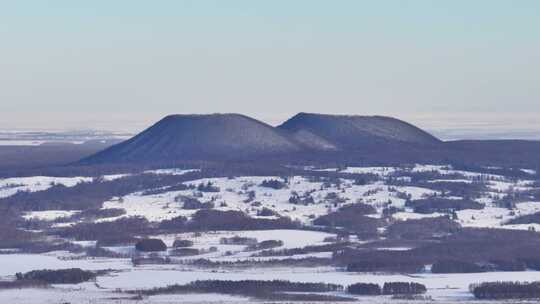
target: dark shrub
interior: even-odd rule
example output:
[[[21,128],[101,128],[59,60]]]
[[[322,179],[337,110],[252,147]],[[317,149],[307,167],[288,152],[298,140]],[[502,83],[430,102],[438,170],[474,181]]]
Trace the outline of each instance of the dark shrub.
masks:
[[[186,225],[188,221],[187,217],[179,216],[169,220],[165,220],[160,223],[159,226],[160,229],[169,230],[182,230],[186,228]]]
[[[263,209],[257,212],[257,216],[265,217],[274,216],[278,216],[279,214],[272,210],[268,208],[264,207]]]
[[[326,202],[337,207],[337,206],[342,204],[346,202],[346,199],[339,196],[339,194],[335,192],[330,192],[329,194],[328,192],[324,199]],[[365,206],[367,206],[366,204]]]
[[[524,261],[514,260],[493,260],[489,261],[489,263],[491,265],[491,269],[488,270],[503,271],[525,271],[527,267],[525,262]]]
[[[234,236],[235,237],[227,238],[221,238],[220,240],[220,244],[229,245],[256,245],[258,242],[256,238],[250,238],[246,237]]]
[[[76,284],[88,281],[95,278],[96,274],[92,272],[83,270],[78,268],[72,268],[74,269],[52,270],[36,270],[22,274],[23,273],[17,273],[16,276],[17,280],[27,280],[40,281],[45,282],[51,284]]]
[[[457,232],[461,227],[458,223],[446,217],[439,217],[437,218],[428,218],[402,221],[398,221],[388,227],[386,233],[388,237],[392,238],[412,240],[428,238],[432,238],[433,236],[447,234]]]
[[[212,202],[201,203],[198,199],[192,197],[186,196],[181,196],[175,199],[175,200],[179,201],[183,203],[183,209],[189,210],[206,209],[210,209],[214,208],[214,203]]]
[[[540,212],[538,213],[537,213],[521,216],[513,219],[507,222],[506,224],[539,224],[540,222]]]
[[[201,183],[197,186],[197,190],[201,192],[220,192],[220,188],[216,186],[214,186],[212,182],[207,182],[206,184],[202,183]]]
[[[426,264],[433,263],[442,260],[454,260],[474,262],[482,265],[494,260],[519,260],[525,262],[530,269],[529,264],[534,265],[534,261],[538,260],[537,253],[540,248],[540,234],[534,232],[502,229],[485,229],[463,228],[458,232],[440,239],[440,242],[432,242],[413,249],[409,252],[418,257],[424,257]]]
[[[352,294],[361,295],[381,295],[382,291],[380,286],[378,284],[366,283],[357,283],[349,286],[348,285],[347,292],[348,292]]]
[[[69,217],[59,218],[54,222],[85,222],[94,221],[97,219],[118,217],[123,215],[126,213],[124,209],[114,208],[109,209],[92,209],[84,210]]]
[[[364,260],[360,260],[347,264],[347,271],[352,272],[375,272],[384,271],[395,272],[414,273],[418,273],[424,269],[424,264],[418,261],[415,261],[407,258],[403,259],[395,258],[397,259],[383,259],[373,260],[368,259]]]
[[[471,285],[470,289],[476,299],[491,300],[514,299],[536,299],[540,298],[540,282],[523,283],[517,282],[485,282],[477,285]]]
[[[380,223],[378,219],[365,216],[366,215],[376,213],[376,211],[372,206],[364,204],[355,204],[339,208],[337,211],[319,217],[313,221],[313,224],[322,226],[335,227],[342,227],[359,234],[366,238],[377,236],[377,229]]]
[[[192,247],[194,243],[190,240],[184,240],[178,239],[174,241],[173,246],[175,248],[179,248]]]
[[[483,268],[477,264],[464,261],[452,260],[443,260],[437,262],[433,264],[431,269],[432,273],[473,273],[484,272]]]
[[[144,196],[154,195],[177,191],[182,191],[195,188],[192,186],[188,186],[182,183],[180,183],[180,184],[172,186],[162,187],[157,188],[143,191],[142,194]]]
[[[261,250],[274,248],[283,246],[283,242],[280,240],[266,240],[256,244],[248,246],[247,250]]]
[[[45,288],[50,287],[47,282],[30,280],[20,279],[21,280],[11,281],[0,281],[0,290],[13,289],[34,288]]]
[[[352,244],[348,242],[341,242],[339,243],[333,243],[321,245],[315,245],[307,246],[299,248],[290,248],[274,250],[265,250],[257,254],[257,256],[288,256],[306,254],[310,253],[325,252],[335,252],[339,250],[343,250]]]
[[[32,242],[36,237],[35,233],[18,229],[16,220],[18,217],[16,213],[12,211],[4,210],[0,209],[0,248],[19,248],[24,246],[28,243]]]
[[[138,239],[132,236],[126,235],[111,235],[110,237],[106,236],[102,236],[96,243],[96,247],[105,247],[120,246],[124,246],[136,244],[138,240]]]
[[[149,252],[165,251],[167,248],[166,244],[161,240],[159,239],[144,239],[139,241],[138,241],[135,246],[135,247],[138,251]]]
[[[474,209],[478,210],[484,208],[484,205],[479,203],[472,200],[462,199],[455,199],[433,198],[426,199],[416,200],[408,202],[408,207],[412,207],[416,213],[421,213],[426,214],[438,212],[446,213],[450,213],[454,211],[469,209]]]
[[[385,283],[383,287],[383,291],[382,291],[384,295],[391,295],[412,294],[422,294],[428,292],[425,286],[421,284],[412,282],[411,283],[405,282],[391,282],[389,283]]]
[[[288,200],[290,204],[299,205],[310,205],[315,203],[315,201],[313,197],[309,194],[307,194],[307,193],[301,196],[296,193],[297,192],[293,192]]]
[[[343,289],[341,285],[318,283],[301,283],[275,280],[273,281],[257,281],[253,280],[235,281],[209,280],[205,281],[195,281],[185,285],[174,285],[142,291],[135,291],[146,295],[173,294],[190,293],[196,292],[232,294],[254,296],[258,297],[262,296],[265,298],[279,292],[322,292],[339,291]]]
[[[299,225],[288,218],[283,217],[275,219],[252,218],[240,211],[223,211],[208,209],[203,209],[196,212],[186,226],[187,229],[196,230],[252,230],[275,229],[280,229],[297,228]]]
[[[177,256],[193,256],[201,254],[199,253],[201,252],[197,249],[193,248],[175,248],[173,252],[174,255]]]
[[[431,189],[439,191],[444,193],[444,195],[448,196],[467,197],[472,198],[481,196],[483,192],[489,190],[483,181],[473,181],[472,183],[464,182],[446,182],[440,181],[432,182],[427,181],[414,184],[417,186]]]
[[[529,268],[533,270],[540,271],[540,258],[536,257],[527,257],[525,258],[521,258],[520,261],[524,263],[526,266],[526,268]]]
[[[277,190],[285,188],[287,186],[286,183],[283,182],[275,179],[272,179],[268,180],[264,180],[260,185],[260,186]]]
[[[119,239],[129,239],[134,234],[144,234],[151,229],[150,224],[145,218],[139,217],[129,217],[127,218],[122,218],[115,221],[94,223],[81,223],[74,226],[61,229],[58,233],[60,236],[74,238],[78,240],[97,240],[114,238]]]

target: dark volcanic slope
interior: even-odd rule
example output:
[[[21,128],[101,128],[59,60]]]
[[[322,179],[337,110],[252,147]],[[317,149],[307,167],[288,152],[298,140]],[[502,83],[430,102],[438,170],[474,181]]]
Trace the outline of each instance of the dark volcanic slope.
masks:
[[[217,159],[221,160],[254,158],[262,156],[272,156],[289,154],[300,151],[300,146],[279,130],[249,117],[237,114],[212,114],[210,115],[174,115],[168,116],[133,138],[103,151],[82,161],[84,163],[135,162],[168,162],[182,160],[208,160]]]
[[[369,145],[395,142],[429,145],[442,143],[437,138],[426,132],[408,123],[394,118],[378,116],[354,116],[299,113],[278,127],[279,129],[287,131],[291,133],[297,141],[309,147],[317,147],[320,149],[338,149],[342,150],[363,148]]]

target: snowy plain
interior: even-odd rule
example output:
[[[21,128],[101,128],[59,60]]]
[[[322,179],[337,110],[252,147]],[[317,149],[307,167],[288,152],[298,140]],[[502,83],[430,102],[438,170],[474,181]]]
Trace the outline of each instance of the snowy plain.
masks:
[[[0,303],[161,303],[196,303],[211,302],[236,303],[254,301],[248,298],[224,295],[164,295],[135,300],[118,291],[168,286],[172,284],[183,284],[198,280],[214,279],[229,280],[288,280],[296,282],[321,282],[347,285],[360,282],[379,283],[394,281],[418,282],[427,286],[427,294],[438,303],[483,303],[474,300],[468,289],[470,284],[486,281],[508,280],[513,281],[540,281],[540,272],[533,271],[513,272],[493,272],[470,274],[433,274],[428,272],[413,275],[381,273],[352,273],[333,267],[273,267],[246,269],[205,269],[187,265],[151,265],[133,266],[129,258],[90,258],[63,252],[52,252],[44,254],[0,254],[0,280],[12,280],[15,273],[41,269],[81,268],[87,270],[112,269],[116,271],[99,277],[95,281],[71,286],[54,286],[48,289],[0,290]],[[313,219],[332,211],[336,207],[323,202],[329,194],[338,193],[348,205],[360,202],[374,206],[377,212],[373,217],[382,217],[384,208],[390,206],[403,209],[391,216],[396,220],[402,220],[444,216],[440,213],[420,214],[405,207],[406,197],[415,200],[443,193],[425,187],[390,185],[385,183],[384,179],[404,169],[391,167],[350,167],[343,169],[312,169],[354,174],[371,174],[381,177],[379,181],[361,185],[343,177],[339,186],[331,185],[303,176],[287,176],[287,188],[276,189],[260,186],[263,181],[272,179],[283,180],[278,176],[242,176],[231,178],[208,178],[186,182],[186,186],[210,183],[220,191],[203,193],[191,189],[150,195],[136,192],[104,202],[102,209],[124,209],[126,213],[117,217],[100,219],[99,221],[112,221],[123,217],[142,216],[154,223],[180,216],[191,217],[197,210],[185,210],[178,196],[193,196],[204,202],[214,202],[216,210],[238,210],[255,217],[263,207],[308,225]],[[512,211],[495,205],[495,200],[511,191],[525,191],[534,188],[532,177],[536,171],[523,169],[532,179],[508,179],[501,175],[455,170],[448,166],[434,165],[416,165],[404,170],[411,173],[426,172],[437,172],[445,177],[430,182],[447,182],[474,183],[480,180],[486,184],[488,190],[475,201],[485,205],[485,209],[456,211],[458,221],[462,226],[529,230],[533,227],[540,232],[540,224],[507,225],[508,221],[519,216],[540,212],[540,202],[532,201],[519,202]],[[255,238],[259,241],[270,240],[283,240],[282,249],[324,244],[325,239],[335,236],[329,233],[299,230],[263,230],[259,231],[216,231],[199,234],[192,233],[156,235],[170,247],[176,239],[192,240],[196,249],[206,250],[213,246],[218,250],[183,259],[206,258],[213,261],[240,261],[248,259],[264,260],[264,257],[251,257],[255,252],[246,252],[242,245],[222,245],[220,238],[236,236]],[[72,188],[79,183],[93,181],[91,177],[36,177],[0,179],[0,197],[8,197],[20,191],[43,191],[57,184]],[[51,221],[73,215],[78,211],[48,210],[28,212],[23,218]],[[292,193],[302,196],[311,195],[316,203],[292,205],[289,201]],[[149,171],[145,173],[181,175],[193,171],[172,168]],[[401,303],[386,297],[357,298],[362,303]],[[106,248],[116,252],[135,254],[133,246]],[[102,176],[105,181],[126,177],[126,173]],[[300,256],[330,258],[331,251]],[[253,206],[245,202],[251,195],[261,206]]]

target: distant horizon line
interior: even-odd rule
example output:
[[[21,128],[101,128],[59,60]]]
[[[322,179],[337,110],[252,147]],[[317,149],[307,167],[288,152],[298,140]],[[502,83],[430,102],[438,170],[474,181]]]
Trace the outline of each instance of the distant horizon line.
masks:
[[[419,113],[383,113],[341,114],[309,111],[299,111],[294,114],[278,113],[257,114],[228,111],[229,112],[195,113],[184,113],[180,112],[167,114],[159,113],[112,113],[105,115],[89,115],[79,114],[79,117],[62,113],[54,113],[46,114],[38,118],[27,117],[28,122],[23,121],[19,118],[10,122],[8,116],[0,122],[0,132],[38,132],[61,133],[92,132],[101,132],[128,135],[134,135],[150,126],[164,117],[174,115],[241,114],[259,120],[272,126],[276,126],[300,113],[308,113],[330,115],[363,116],[377,116],[392,117],[405,121],[421,128],[444,140],[475,139],[509,139],[540,140],[540,122],[536,113]],[[106,116],[110,119],[103,119]]]

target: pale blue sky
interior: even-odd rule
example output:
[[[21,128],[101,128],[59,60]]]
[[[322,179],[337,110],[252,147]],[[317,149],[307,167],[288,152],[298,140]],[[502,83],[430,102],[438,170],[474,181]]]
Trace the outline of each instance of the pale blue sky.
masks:
[[[299,111],[359,114],[384,114],[408,119],[421,124],[439,117],[453,117],[450,121],[475,114],[495,120],[499,117],[514,121],[540,113],[540,1],[457,1],[381,1],[250,0],[136,1],[92,1],[0,0],[0,127],[88,127],[105,124],[113,128],[147,123],[169,113],[241,112],[274,123]]]

